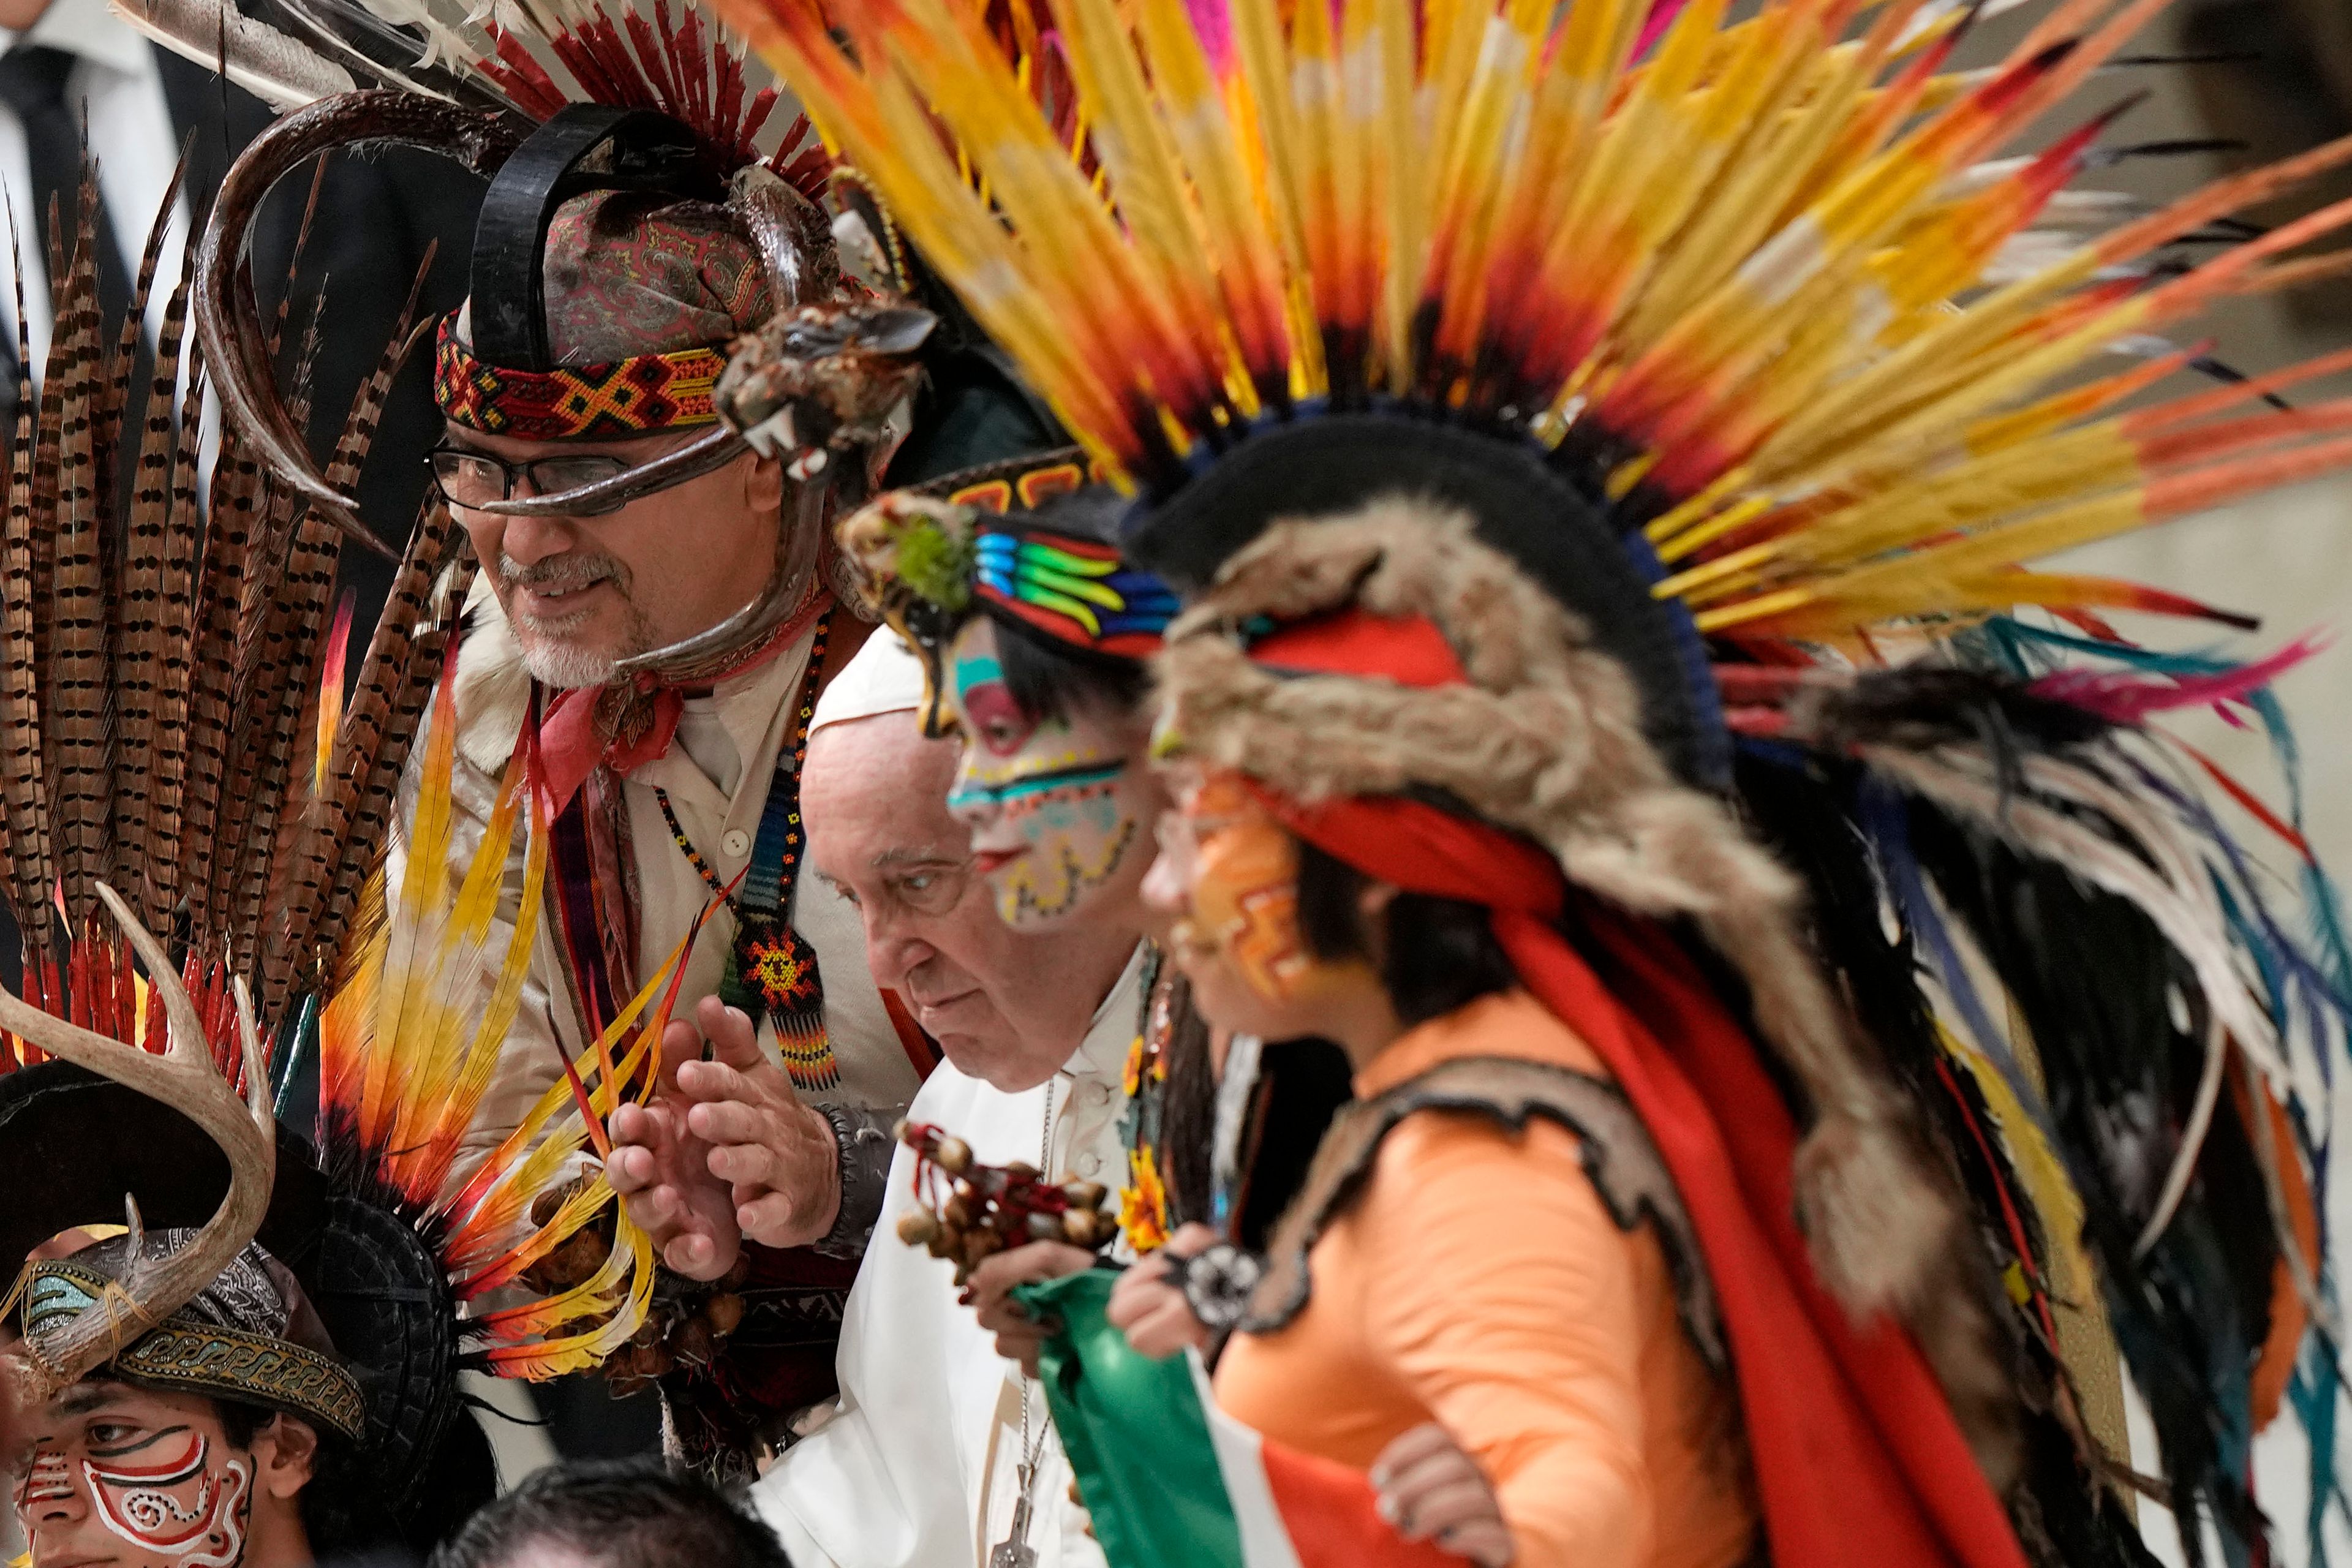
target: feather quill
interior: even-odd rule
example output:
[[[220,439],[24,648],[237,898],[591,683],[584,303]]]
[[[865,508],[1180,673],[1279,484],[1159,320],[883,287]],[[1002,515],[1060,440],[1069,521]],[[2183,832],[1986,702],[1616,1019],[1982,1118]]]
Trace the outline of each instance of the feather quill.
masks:
[[[291,36],[245,16],[230,0],[110,0],[114,12],[150,40],[205,68],[222,71],[231,82],[279,110],[298,109],[324,98],[356,90],[359,84],[350,71]]]
[[[40,695],[41,668],[33,541],[36,526],[35,464],[38,415],[31,374],[21,247],[12,210],[10,223],[17,339],[18,403],[12,448],[5,540],[0,542],[0,797],[5,799],[9,852],[11,906],[30,953],[46,952],[47,891],[54,875],[47,833],[47,795]],[[37,992],[38,964],[26,965]]]

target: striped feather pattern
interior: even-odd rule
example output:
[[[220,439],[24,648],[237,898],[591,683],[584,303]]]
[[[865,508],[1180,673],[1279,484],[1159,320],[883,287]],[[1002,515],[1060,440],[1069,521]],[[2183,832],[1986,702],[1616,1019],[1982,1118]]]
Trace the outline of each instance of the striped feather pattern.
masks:
[[[1659,6],[1634,0],[1178,4],[1076,0],[1055,10],[1091,157],[1072,159],[1055,136],[1068,106],[1040,110],[974,7],[950,0],[886,0],[830,15],[811,0],[718,1],[1114,480],[1160,493],[1260,420],[1393,396],[1444,416],[1525,430],[1655,545],[1702,631],[1747,647],[1853,639],[1888,624],[1968,620],[2025,602],[2078,607],[2086,585],[2014,571],[2027,560],[2352,464],[2352,426],[2339,411],[2179,412],[2193,428],[2152,437],[2149,416],[2060,407],[2048,389],[2222,300],[2352,270],[2352,251],[2300,254],[2352,221],[2345,201],[2268,233],[2228,226],[2240,212],[2352,160],[2352,138],[2149,211],[2078,188],[2113,116],[2089,117],[2027,157],[2007,149],[2115,60],[2168,0],[2063,0],[1996,68],[1957,72],[1950,58],[1972,9],[1916,0],[1769,0],[1751,16],[1722,0]],[[2195,607],[2107,588],[2141,609]]]
[[[54,874],[47,837],[47,796],[39,692],[40,648],[34,571],[35,461],[39,419],[32,379],[23,281],[21,241],[10,218],[17,325],[18,411],[12,444],[5,531],[0,538],[0,805],[5,806],[9,850],[9,899],[20,932],[47,932],[47,890]]]
[[[436,493],[424,507],[361,668],[352,700],[335,731],[310,823],[285,882],[286,929],[282,938],[291,985],[315,973],[335,949],[321,935],[345,923],[333,898],[339,872],[349,858],[355,866],[349,897],[357,894],[357,865],[373,859],[389,816],[381,802],[373,813],[362,814],[363,795],[394,720],[395,701],[405,693],[414,649],[429,616],[432,585],[442,566],[454,524]]]
[[[199,353],[192,353],[172,469],[170,504],[158,589],[156,692],[148,747],[149,807],[142,837],[142,877],[150,929],[163,929],[167,916],[177,908],[181,876],[182,827],[188,755],[188,713],[195,670],[195,577],[202,548],[202,517],[198,508],[201,420],[205,381]]]
[[[47,695],[54,752],[54,784],[64,905],[70,931],[80,931],[98,911],[95,886],[110,869],[110,642],[109,583],[103,554],[95,425],[100,402],[101,352],[93,238],[97,190],[86,172],[80,195],[81,217],[58,334],[63,344],[58,517],[50,618],[52,630]]]

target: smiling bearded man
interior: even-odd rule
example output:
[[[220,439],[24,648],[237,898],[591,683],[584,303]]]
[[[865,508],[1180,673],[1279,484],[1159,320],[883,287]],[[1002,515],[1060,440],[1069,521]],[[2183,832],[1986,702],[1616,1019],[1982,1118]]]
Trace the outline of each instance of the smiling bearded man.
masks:
[[[511,1135],[693,934],[652,1100],[614,1116],[613,1184],[696,1294],[607,1372],[661,1380],[674,1448],[709,1471],[740,1476],[798,1409],[829,1397],[839,1312],[872,1225],[890,1127],[937,1056],[868,978],[856,910],[800,874],[799,778],[810,710],[870,628],[836,602],[829,486],[861,494],[915,423],[913,455],[955,466],[987,452],[935,441],[911,411],[884,431],[797,447],[789,433],[758,450],[720,425],[713,399],[730,343],[772,323],[872,300],[843,285],[824,213],[761,164],[719,180],[682,124],[647,114],[579,108],[556,115],[505,163],[485,199],[467,304],[441,326],[435,387],[446,428],[433,469],[481,565],[458,663],[457,822],[444,862],[459,878],[523,732],[538,724],[536,771],[553,815],[535,961],[467,1152],[478,1160]],[[715,1288],[742,1310],[710,1339],[680,1339]],[[922,346],[935,384],[972,384],[943,331]],[[718,1124],[704,1100],[751,1096],[762,1109],[756,1128]],[[515,921],[526,857],[517,843],[499,917]],[[1037,438],[1025,402],[1003,392],[1013,439]],[[399,818],[415,818],[417,771],[412,765]],[[391,874],[397,887],[410,835],[402,836]]]

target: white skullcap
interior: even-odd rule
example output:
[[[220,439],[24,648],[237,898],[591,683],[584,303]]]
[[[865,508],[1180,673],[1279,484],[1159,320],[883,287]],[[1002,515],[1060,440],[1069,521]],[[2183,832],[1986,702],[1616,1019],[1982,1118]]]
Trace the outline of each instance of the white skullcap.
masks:
[[[914,711],[922,706],[926,679],[922,664],[895,630],[886,625],[876,628],[860,649],[821,692],[811,722],[812,731],[834,724],[898,711]]]

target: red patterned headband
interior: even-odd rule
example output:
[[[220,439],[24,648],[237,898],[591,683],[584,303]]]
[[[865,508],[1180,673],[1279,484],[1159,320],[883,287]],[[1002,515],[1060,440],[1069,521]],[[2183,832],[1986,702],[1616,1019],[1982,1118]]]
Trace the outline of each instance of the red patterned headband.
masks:
[[[706,346],[641,354],[614,362],[534,373],[498,367],[478,359],[456,338],[454,313],[440,325],[434,384],[436,402],[445,418],[467,429],[533,441],[626,437],[713,423],[717,417],[711,394],[727,363],[725,353]]]

